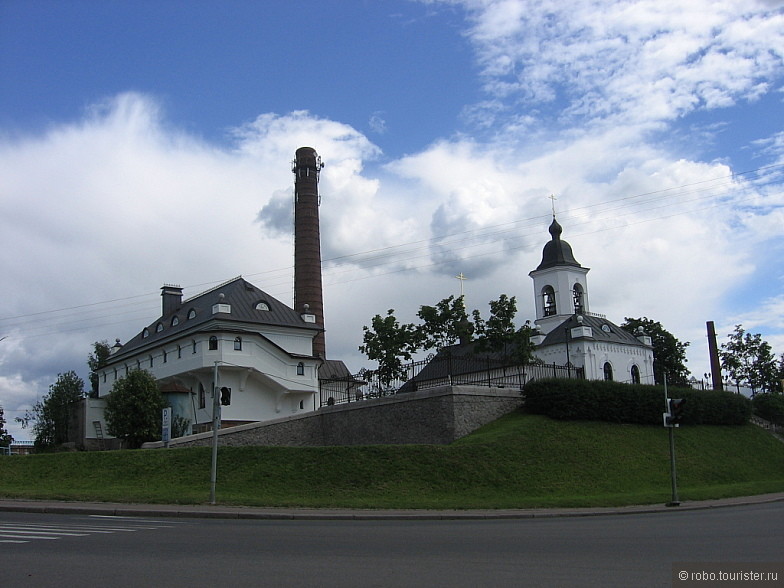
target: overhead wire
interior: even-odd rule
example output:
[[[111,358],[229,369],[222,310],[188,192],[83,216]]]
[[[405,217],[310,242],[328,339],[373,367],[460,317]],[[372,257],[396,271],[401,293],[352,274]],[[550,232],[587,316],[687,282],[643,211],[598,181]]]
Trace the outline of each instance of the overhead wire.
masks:
[[[532,228],[541,226],[551,215],[546,214],[533,216],[479,228],[469,229],[375,249],[331,257],[323,260],[325,285],[334,285],[410,271],[419,271],[449,263],[443,260],[419,265],[420,260],[432,257],[434,247],[449,253],[453,261],[475,259],[499,254],[497,250],[471,253],[472,249],[506,243],[505,252],[527,248],[525,240],[533,236]],[[682,209],[666,215],[656,215],[615,226],[605,226],[591,231],[571,233],[576,236],[606,231],[723,206],[738,204],[749,198],[758,196],[758,192],[749,193],[749,184],[759,190],[775,180],[766,181],[762,173],[784,169],[784,164],[775,164],[702,181],[626,196],[573,208],[559,213],[560,220],[570,223],[571,229],[610,218],[616,221],[624,217],[677,207]],[[58,332],[74,332],[97,327],[137,322],[156,313],[158,306],[151,297],[155,292],[146,293],[55,309],[0,318],[0,336],[23,327],[26,333],[15,334],[14,338],[36,337]],[[291,294],[293,265],[247,274],[247,277],[268,276],[264,289],[271,295],[286,283],[286,294]],[[225,279],[188,285],[185,290],[218,285]],[[684,209],[685,205],[711,200],[708,206]],[[348,275],[359,271],[366,272],[358,277]],[[397,266],[388,271],[379,271],[390,265]],[[748,181],[745,185],[738,182],[738,177]],[[127,314],[127,319],[112,320]],[[736,195],[741,188],[745,196]],[[455,254],[467,251],[461,258]]]

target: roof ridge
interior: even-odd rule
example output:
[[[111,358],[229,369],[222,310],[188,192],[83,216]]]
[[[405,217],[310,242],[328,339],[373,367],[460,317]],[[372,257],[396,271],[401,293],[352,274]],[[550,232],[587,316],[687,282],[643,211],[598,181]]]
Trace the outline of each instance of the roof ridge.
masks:
[[[217,285],[205,291],[188,298],[182,302],[183,305],[196,299],[210,293],[220,289],[240,279],[243,279],[242,275],[240,275],[235,277]]]

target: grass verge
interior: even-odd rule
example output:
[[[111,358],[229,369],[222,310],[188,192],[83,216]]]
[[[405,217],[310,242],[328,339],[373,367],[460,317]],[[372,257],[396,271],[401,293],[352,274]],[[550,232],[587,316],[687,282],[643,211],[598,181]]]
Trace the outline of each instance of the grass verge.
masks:
[[[444,509],[609,506],[666,502],[670,497],[668,432],[662,427],[572,421],[560,422],[539,416],[513,413],[448,446],[377,446],[300,448],[282,447],[219,448],[217,496],[221,505]],[[169,450],[47,454],[0,459],[0,496],[18,498],[192,504],[204,503],[209,500],[211,450],[207,448]],[[681,500],[696,500],[784,491],[784,444],[754,425],[735,427],[685,427],[675,430]]]

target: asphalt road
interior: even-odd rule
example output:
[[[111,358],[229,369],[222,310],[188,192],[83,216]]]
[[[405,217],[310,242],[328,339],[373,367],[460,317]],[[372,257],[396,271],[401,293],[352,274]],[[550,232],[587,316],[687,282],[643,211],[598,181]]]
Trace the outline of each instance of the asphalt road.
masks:
[[[778,562],[780,582],[784,582],[784,502],[713,509],[602,516],[517,519],[513,520],[289,520],[188,519],[0,512],[0,581],[4,587],[145,586],[356,586],[454,587],[473,586],[673,586],[673,562]]]

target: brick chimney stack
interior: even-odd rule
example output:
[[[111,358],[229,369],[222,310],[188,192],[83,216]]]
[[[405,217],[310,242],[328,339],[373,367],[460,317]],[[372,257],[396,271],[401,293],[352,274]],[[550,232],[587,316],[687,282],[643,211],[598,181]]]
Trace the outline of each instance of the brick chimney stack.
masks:
[[[315,323],[323,329],[324,325],[320,245],[318,181],[323,164],[315,149],[308,147],[302,147],[296,150],[296,157],[293,163],[292,170],[295,175],[295,199],[294,222],[295,227],[294,278],[294,309],[300,313],[304,312],[307,304],[309,314],[315,315]],[[314,337],[313,354],[323,358],[326,357],[324,331]]]

